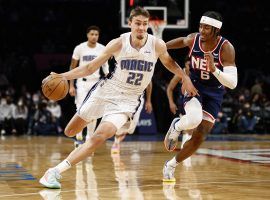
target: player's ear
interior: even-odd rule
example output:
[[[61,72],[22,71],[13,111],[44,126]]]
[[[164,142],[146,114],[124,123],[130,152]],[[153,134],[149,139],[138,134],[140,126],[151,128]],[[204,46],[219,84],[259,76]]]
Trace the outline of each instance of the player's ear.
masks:
[[[131,26],[131,22],[132,24],[131,20],[128,20],[128,25]]]

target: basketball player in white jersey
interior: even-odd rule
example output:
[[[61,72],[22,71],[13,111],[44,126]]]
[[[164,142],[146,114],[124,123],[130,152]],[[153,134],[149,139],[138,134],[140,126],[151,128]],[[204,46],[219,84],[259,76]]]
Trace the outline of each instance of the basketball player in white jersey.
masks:
[[[119,154],[120,152],[120,143],[123,141],[127,134],[133,134],[137,125],[139,121],[140,115],[143,108],[144,107],[145,107],[146,113],[150,114],[151,113],[153,108],[152,105],[151,101],[152,89],[152,82],[150,82],[146,89],[146,94],[144,98],[142,95],[140,106],[134,115],[133,119],[134,125],[128,129],[125,126],[121,128],[116,133],[114,138],[114,142],[111,148],[111,153],[114,154]],[[126,126],[129,125],[127,122]]]
[[[141,104],[140,98],[153,76],[155,64],[158,58],[167,69],[181,77],[183,83],[183,87],[189,95],[193,96],[197,95],[197,91],[191,82],[190,78],[186,75],[176,62],[168,54],[165,42],[147,33],[149,18],[149,12],[140,7],[137,7],[131,11],[129,19],[129,25],[132,31],[123,34],[118,38],[112,40],[107,44],[103,53],[86,65],[61,74],[50,73],[60,76],[69,80],[81,78],[91,74],[101,67],[110,57],[114,56],[117,63],[114,72],[106,80],[101,80],[91,89],[81,107],[68,124],[65,129],[65,135],[69,137],[73,137],[84,128],[93,119],[102,117],[101,122],[95,131],[93,136],[82,145],[71,152],[67,158],[56,166],[47,170],[43,177],[40,179],[40,183],[46,187],[51,188],[61,188],[60,179],[60,174],[67,170],[74,165],[88,157],[109,138],[115,135],[118,130],[127,123],[134,124],[133,120],[133,116]]]
[[[86,31],[87,35],[88,41],[82,43],[76,46],[73,53],[70,68],[71,70],[79,66],[83,66],[87,64],[92,60],[98,56],[104,50],[105,46],[99,43],[98,42],[100,32],[100,28],[96,26],[89,26]],[[99,69],[92,74],[88,76],[81,78],[77,79],[76,86],[75,89],[74,80],[70,80],[70,88],[69,92],[71,96],[75,96],[75,102],[77,111],[82,104],[87,94],[90,90],[99,80],[101,78]],[[93,119],[87,126],[87,133],[86,138],[90,138],[90,134],[93,134],[95,129],[97,120]],[[81,130],[76,136],[75,147],[78,147],[78,145],[82,144],[83,139],[83,135]],[[101,67],[104,73],[106,77],[109,72],[109,68],[107,62]]]

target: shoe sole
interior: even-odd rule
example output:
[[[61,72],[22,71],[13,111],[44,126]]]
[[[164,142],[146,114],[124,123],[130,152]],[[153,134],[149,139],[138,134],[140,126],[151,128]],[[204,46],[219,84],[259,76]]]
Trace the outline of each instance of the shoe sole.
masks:
[[[174,179],[163,179],[163,182],[168,183],[176,182],[176,181],[175,177]]]

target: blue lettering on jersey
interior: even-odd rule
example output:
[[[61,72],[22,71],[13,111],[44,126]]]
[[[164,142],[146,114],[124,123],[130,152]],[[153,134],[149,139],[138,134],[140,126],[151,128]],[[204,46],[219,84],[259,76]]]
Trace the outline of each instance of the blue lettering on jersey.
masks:
[[[98,56],[94,55],[87,55],[83,56],[82,60],[85,61],[90,61],[96,58]]]
[[[131,59],[127,59],[125,60],[121,60],[121,61],[120,65],[122,70],[126,70],[141,71],[151,72],[153,68],[153,62],[144,61],[144,60]]]

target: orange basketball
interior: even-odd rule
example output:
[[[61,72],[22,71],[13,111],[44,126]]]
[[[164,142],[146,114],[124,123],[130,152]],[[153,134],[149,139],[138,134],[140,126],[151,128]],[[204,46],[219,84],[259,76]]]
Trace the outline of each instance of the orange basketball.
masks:
[[[69,90],[69,86],[68,81],[64,78],[58,75],[50,75],[43,81],[42,86],[42,91],[45,97],[51,100],[57,101],[63,99],[67,94]]]

